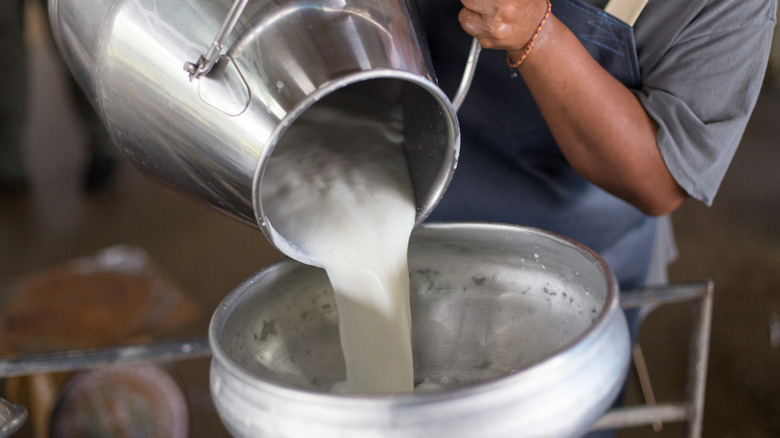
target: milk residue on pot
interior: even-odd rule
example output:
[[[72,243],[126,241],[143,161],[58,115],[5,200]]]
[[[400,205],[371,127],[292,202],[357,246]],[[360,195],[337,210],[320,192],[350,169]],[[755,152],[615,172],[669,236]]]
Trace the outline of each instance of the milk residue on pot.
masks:
[[[325,269],[333,287],[339,314],[339,329],[346,365],[347,378],[342,391],[350,393],[399,393],[413,391],[413,375],[407,253],[409,237],[415,222],[415,206],[413,189],[403,152],[402,107],[358,97],[338,96],[316,105],[305,112],[292,124],[270,158],[262,184],[262,199],[266,216],[277,232],[301,248]]]

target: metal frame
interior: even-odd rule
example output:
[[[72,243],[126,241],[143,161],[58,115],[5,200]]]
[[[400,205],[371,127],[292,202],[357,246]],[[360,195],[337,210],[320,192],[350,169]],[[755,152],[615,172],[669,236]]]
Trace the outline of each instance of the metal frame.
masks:
[[[206,337],[191,340],[149,343],[145,344],[130,344],[121,346],[38,354],[0,359],[0,379],[28,375],[80,371],[105,365],[146,360],[166,362],[209,357],[211,353]]]
[[[662,305],[690,301],[694,301],[694,322],[689,349],[688,375],[685,400],[681,402],[656,404],[649,384],[640,347],[635,348],[634,359],[645,394],[646,404],[616,408],[609,410],[590,430],[619,429],[650,425],[657,426],[665,422],[687,422],[689,438],[701,437],[711,327],[714,284],[709,282],[676,284],[621,293],[622,308],[640,308],[640,319]],[[207,339],[199,338],[194,340],[163,342],[83,350],[0,359],[0,379],[11,377],[45,373],[79,371],[103,365],[143,360],[162,361],[173,361],[207,357],[211,354]]]
[[[621,293],[621,303],[624,308],[640,308],[641,318],[662,305],[694,300],[692,333],[689,345],[688,370],[685,398],[683,402],[656,404],[645,371],[644,359],[640,347],[635,348],[634,360],[642,384],[646,402],[644,405],[621,407],[609,410],[590,430],[619,429],[651,425],[657,430],[663,422],[687,422],[687,437],[698,438],[702,433],[703,412],[711,330],[714,284],[711,280],[704,282],[675,284]]]
[[[23,376],[53,373],[81,371],[111,364],[148,360],[149,361],[166,362],[207,357],[211,355],[208,341],[205,337],[190,340],[162,342],[68,351],[12,357],[7,359],[0,359],[0,379]],[[26,407],[0,399],[0,438],[11,437],[25,422],[29,415]]]

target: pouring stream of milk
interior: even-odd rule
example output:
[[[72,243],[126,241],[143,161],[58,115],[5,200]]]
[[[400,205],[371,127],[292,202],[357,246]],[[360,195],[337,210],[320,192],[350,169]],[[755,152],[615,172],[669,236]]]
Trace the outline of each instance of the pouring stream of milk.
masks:
[[[306,111],[288,130],[272,155],[262,185],[262,197],[266,216],[279,233],[302,248],[326,270],[334,290],[339,314],[339,327],[347,374],[344,391],[352,393],[389,393],[412,392],[413,376],[407,254],[408,240],[415,223],[415,205],[413,191],[403,151],[402,113],[399,107],[354,97],[335,105],[319,104]]]

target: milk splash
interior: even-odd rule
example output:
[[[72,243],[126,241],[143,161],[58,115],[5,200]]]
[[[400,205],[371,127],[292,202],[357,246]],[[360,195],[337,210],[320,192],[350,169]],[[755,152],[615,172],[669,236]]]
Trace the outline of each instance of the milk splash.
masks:
[[[290,128],[272,155],[262,185],[262,197],[266,215],[279,233],[299,246],[325,269],[333,287],[339,314],[339,328],[346,365],[347,380],[343,390],[350,393],[399,393],[413,391],[413,376],[407,252],[409,237],[415,223],[415,205],[413,191],[403,151],[402,111],[400,107],[358,97],[328,97],[331,104],[322,102],[305,112]]]

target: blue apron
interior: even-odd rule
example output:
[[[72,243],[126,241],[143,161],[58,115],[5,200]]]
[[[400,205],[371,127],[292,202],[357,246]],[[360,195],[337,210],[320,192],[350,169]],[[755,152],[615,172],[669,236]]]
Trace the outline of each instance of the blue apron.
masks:
[[[502,51],[484,50],[480,57],[473,82],[459,113],[462,136],[461,156],[453,180],[444,197],[430,217],[431,221],[482,221],[510,223],[537,227],[567,236],[587,246],[603,257],[617,277],[623,289],[643,286],[646,280],[657,220],[585,180],[569,165],[556,143],[529,91],[520,77],[512,79]],[[632,27],[595,7],[576,0],[552,0],[552,13],[568,26],[595,59],[616,78],[629,88],[638,88],[641,83]],[[439,84],[448,95],[453,95],[459,83],[472,38],[460,28],[457,16],[462,4],[455,0],[420,0],[420,9]]]

